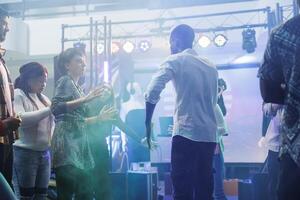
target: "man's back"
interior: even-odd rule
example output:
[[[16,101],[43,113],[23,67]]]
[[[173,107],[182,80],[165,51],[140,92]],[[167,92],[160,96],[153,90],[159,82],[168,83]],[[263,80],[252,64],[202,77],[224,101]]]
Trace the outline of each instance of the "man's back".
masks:
[[[205,134],[205,132],[210,133],[216,133],[216,123],[214,115],[214,106],[216,105],[217,91],[217,72],[214,66],[206,61],[198,57],[192,49],[179,54],[177,58],[180,66],[174,77],[173,82],[177,95],[176,99],[175,116],[175,123],[174,128],[175,134],[182,134],[179,132],[186,132],[185,134],[190,134],[191,139],[210,142],[215,141],[214,134]]]
[[[159,84],[161,77],[165,78],[163,73],[168,74],[174,85],[177,96],[176,99],[174,126],[174,135],[181,135],[187,138],[195,141],[210,142],[216,142],[216,121],[214,113],[214,106],[216,105],[217,93],[217,77],[218,77],[216,68],[208,62],[198,57],[197,53],[193,49],[188,49],[180,53],[170,56],[162,65],[160,70],[156,75],[149,87],[146,97],[151,100],[151,98],[157,99],[159,94],[160,90],[155,91],[155,89]]]

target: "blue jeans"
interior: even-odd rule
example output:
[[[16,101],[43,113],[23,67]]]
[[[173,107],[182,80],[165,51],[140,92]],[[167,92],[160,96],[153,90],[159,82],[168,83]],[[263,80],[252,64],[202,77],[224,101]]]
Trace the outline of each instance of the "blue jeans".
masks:
[[[214,155],[213,164],[214,170],[215,168],[214,179],[214,200],[225,200],[227,199],[224,193],[224,188],[223,184],[224,176],[224,162],[223,153],[221,152],[219,153]]]
[[[17,180],[17,185],[19,186],[20,198],[22,200],[29,200],[33,199],[38,200],[45,200],[47,196],[48,185],[50,178],[51,167],[50,152],[49,150],[43,151],[35,151],[28,149],[18,147],[14,147],[14,170],[15,176]]]

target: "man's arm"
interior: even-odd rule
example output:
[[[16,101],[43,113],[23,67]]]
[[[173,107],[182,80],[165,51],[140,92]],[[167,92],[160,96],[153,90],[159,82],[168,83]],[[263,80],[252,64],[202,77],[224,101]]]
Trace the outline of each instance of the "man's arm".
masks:
[[[275,81],[263,79],[264,78],[260,78],[260,89],[261,95],[264,101],[264,102],[268,103],[283,104],[284,104],[285,92],[283,88],[281,87],[282,83],[282,82]]]
[[[276,42],[274,38],[274,33],[272,33],[268,42],[267,48],[266,48],[262,65],[261,66],[258,73],[258,77],[260,78],[260,87],[261,95],[265,103],[270,103],[283,104],[284,102],[285,92],[281,85],[284,84],[284,80],[282,68],[280,65],[279,55],[277,53]]]
[[[148,146],[150,149],[151,145],[151,130],[152,132],[151,128],[152,128],[151,126],[152,118],[156,104],[151,104],[153,103],[146,102],[146,119],[145,123],[146,127],[146,134]]]
[[[156,104],[157,104],[160,98],[160,94],[163,90],[164,89],[166,84],[173,78],[176,71],[176,66],[175,64],[171,65],[171,63],[167,62],[161,66],[161,67],[159,71],[155,74],[150,83],[148,87],[145,95],[146,107],[146,118],[145,122],[146,128],[146,132],[147,142],[150,149],[151,147],[151,128],[152,130],[151,124],[152,118]]]

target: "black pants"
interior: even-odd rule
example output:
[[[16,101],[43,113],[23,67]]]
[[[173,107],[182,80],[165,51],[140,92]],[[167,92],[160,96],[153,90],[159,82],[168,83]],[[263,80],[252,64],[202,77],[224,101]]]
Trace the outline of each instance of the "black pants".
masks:
[[[89,173],[70,165],[66,166],[59,167],[55,169],[56,179],[57,188],[58,200],[72,200],[73,195],[75,196],[75,200],[92,200],[92,196],[90,187],[91,187],[89,179]]]
[[[95,167],[92,172],[91,176],[93,193],[96,200],[112,200],[111,181],[109,174],[110,162],[108,148],[105,137],[100,142],[99,139],[96,143],[91,143],[91,148],[93,156],[95,163]]]
[[[286,154],[285,154],[281,156],[280,165],[280,174],[279,179],[278,196],[278,200],[299,200],[300,198],[300,167],[296,165],[296,163],[291,159],[290,155]]]
[[[8,183],[11,187],[13,189],[12,181],[13,167],[13,149],[12,145],[2,144],[0,144],[0,171],[5,178]]]
[[[278,152],[270,151],[269,149],[267,158],[268,176],[268,199],[271,200],[277,200],[277,191],[279,175],[279,171],[280,165],[278,155],[279,157],[279,153]]]
[[[174,136],[172,140],[171,163],[171,174],[174,192],[173,194],[174,200],[213,200],[213,157],[216,143],[200,142],[196,142],[185,138],[180,136]]]

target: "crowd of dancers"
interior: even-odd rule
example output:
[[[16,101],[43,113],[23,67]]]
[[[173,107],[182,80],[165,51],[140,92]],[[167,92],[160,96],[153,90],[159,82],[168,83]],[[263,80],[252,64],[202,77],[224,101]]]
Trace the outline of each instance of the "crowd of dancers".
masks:
[[[109,174],[109,155],[106,139],[113,125],[118,127],[140,144],[153,148],[152,133],[152,116],[161,93],[168,82],[172,80],[176,93],[176,97],[171,157],[171,173],[174,200],[199,200],[226,199],[223,188],[224,166],[222,136],[228,133],[224,117],[226,111],[218,101],[223,101],[221,96],[226,86],[218,77],[217,67],[209,61],[200,57],[193,48],[195,36],[194,29],[184,23],[172,29],[170,36],[170,46],[171,54],[152,78],[145,93],[146,119],[145,123],[146,131],[145,135],[138,134],[126,127],[120,118],[115,103],[114,92],[110,84],[102,84],[86,94],[79,83],[80,77],[84,75],[86,64],[85,55],[80,49],[72,48],[63,51],[59,56],[58,62],[60,77],[56,84],[55,93],[51,100],[43,94],[47,81],[48,72],[44,66],[36,62],[27,63],[20,67],[19,74],[13,85],[8,69],[2,55],[0,59],[0,169],[1,174],[0,199],[17,199],[13,192],[12,175],[16,176],[20,199],[46,199],[51,170],[52,167],[55,173],[58,199],[63,200],[75,199],[82,200],[97,199],[108,200],[112,199],[112,190]],[[277,28],[272,33],[265,54],[263,63],[258,72],[265,116],[273,120],[266,137],[259,141],[260,146],[268,140],[269,150],[268,155],[269,169],[272,179],[269,180],[269,198],[273,200],[300,200],[300,129],[300,56],[300,17],[295,17]],[[4,42],[9,28],[7,12],[0,10],[0,41]]]

